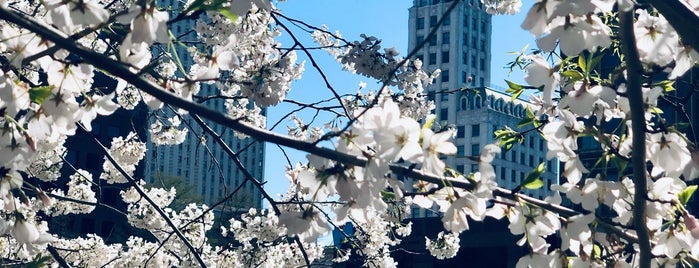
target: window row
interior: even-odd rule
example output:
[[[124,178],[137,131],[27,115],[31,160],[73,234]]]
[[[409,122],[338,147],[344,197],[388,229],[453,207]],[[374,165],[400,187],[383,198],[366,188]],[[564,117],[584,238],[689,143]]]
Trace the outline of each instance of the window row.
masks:
[[[476,49],[484,52],[487,48],[487,43],[485,39],[481,38],[479,42],[479,37],[474,35],[469,39],[468,34],[463,32],[462,41],[462,45],[467,47]],[[442,32],[441,37],[441,44],[445,44],[449,45],[451,41],[451,37],[450,32]],[[431,46],[435,46],[438,44],[438,40],[437,35],[434,35],[429,38],[428,45]],[[423,35],[416,35],[416,46],[424,42],[425,38]],[[471,40],[469,44],[468,40]]]

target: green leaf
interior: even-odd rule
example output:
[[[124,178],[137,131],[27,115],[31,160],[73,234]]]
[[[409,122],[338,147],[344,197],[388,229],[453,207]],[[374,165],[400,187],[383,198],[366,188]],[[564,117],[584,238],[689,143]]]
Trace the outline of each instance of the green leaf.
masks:
[[[521,185],[522,187],[533,190],[538,189],[544,186],[545,185],[543,181],[539,178],[532,178],[534,179],[526,180]]]
[[[38,104],[42,104],[45,99],[50,96],[52,92],[53,86],[44,86],[40,87],[32,88],[29,91],[31,101]]]
[[[578,57],[578,65],[582,71],[587,73],[586,59],[585,60],[584,54],[580,54]]]
[[[649,110],[651,113],[656,114],[663,114],[663,110],[657,107],[650,107]]]
[[[394,192],[386,191],[382,191],[381,194],[382,200],[387,201],[391,200],[395,200],[396,196]]]
[[[674,82],[676,81],[665,80],[663,81],[661,81],[652,85],[654,87],[662,87],[664,92],[669,92],[674,90]]]
[[[224,16],[229,19],[230,22],[235,22],[239,16],[236,14],[232,13],[229,9],[225,8],[222,8],[218,10],[220,14]]]
[[[541,180],[541,176],[545,171],[545,165],[544,163],[540,163],[534,170],[527,175],[524,181],[520,184],[520,188],[523,187],[525,188],[534,190],[542,187],[545,185],[543,180]]]
[[[423,129],[430,129],[434,123],[437,117],[435,115],[431,115],[429,116],[428,116],[424,125],[423,124]]]
[[[47,267],[46,262],[50,260],[52,258],[49,256],[39,256],[30,262],[25,264],[24,267],[27,268],[36,268]]]
[[[678,198],[682,205],[686,205],[689,200],[693,194],[696,190],[698,186],[696,185],[693,185],[689,186],[679,193],[678,194]]]
[[[517,128],[520,129],[524,127],[533,123],[533,120],[530,118],[525,118],[518,122]]]
[[[593,57],[590,61],[588,65],[588,68],[594,70],[603,58],[603,54],[600,54],[600,55]]]
[[[510,89],[514,91],[518,90],[522,90],[523,88],[524,87],[518,84],[508,80],[504,80],[507,84],[509,88]]]
[[[529,118],[534,118],[536,117],[534,113],[531,109],[530,106],[527,106],[525,109],[526,116]]]
[[[576,70],[569,70],[562,72],[562,75],[569,78],[574,81],[578,81],[583,79],[584,78],[583,74]]]
[[[593,253],[592,257],[600,257],[601,255],[601,249],[597,244],[593,244],[593,250],[592,254]]]

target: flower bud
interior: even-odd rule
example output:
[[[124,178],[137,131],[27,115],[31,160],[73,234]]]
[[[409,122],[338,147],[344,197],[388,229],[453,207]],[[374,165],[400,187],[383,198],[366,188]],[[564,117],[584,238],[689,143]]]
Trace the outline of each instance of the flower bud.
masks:
[[[699,239],[699,227],[696,218],[692,215],[687,213],[683,215],[685,225],[690,232],[692,236],[696,239]]]

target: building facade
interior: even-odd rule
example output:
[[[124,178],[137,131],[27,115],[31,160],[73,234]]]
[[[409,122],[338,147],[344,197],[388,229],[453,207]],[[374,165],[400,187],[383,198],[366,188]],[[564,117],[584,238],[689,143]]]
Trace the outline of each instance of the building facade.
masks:
[[[512,190],[523,181],[527,174],[541,163],[545,163],[547,167],[542,179],[546,186],[534,191],[524,190],[523,192],[538,198],[542,198],[550,194],[550,185],[558,183],[558,161],[546,159],[546,141],[535,131],[527,129],[517,129],[517,125],[526,115],[527,102],[519,99],[512,101],[509,95],[490,87],[490,67],[491,53],[490,49],[492,20],[479,0],[470,0],[460,1],[455,9],[449,14],[444,14],[453,3],[453,0],[414,0],[414,4],[409,10],[409,52],[418,46],[427,38],[427,42],[415,52],[415,57],[422,60],[424,68],[428,71],[441,70],[441,74],[434,83],[426,87],[426,94],[435,104],[435,112],[441,124],[456,128],[457,132],[454,142],[458,149],[457,155],[445,158],[446,164],[465,174],[477,171],[477,163],[469,159],[468,156],[478,156],[485,145],[495,142],[494,131],[507,126],[517,131],[526,132],[523,144],[517,145],[510,150],[499,155],[493,162],[496,172],[499,185]],[[432,216],[432,212],[415,208],[412,213],[414,217]],[[432,37],[427,37],[433,27],[438,27],[436,34]],[[442,16],[447,16],[440,25],[437,25]]]
[[[157,185],[164,182],[182,180],[192,187],[191,192],[201,197],[207,205],[211,205],[225,198],[233,192],[246,178],[244,172],[240,170],[229,154],[216,142],[216,138],[209,135],[192,119],[187,116],[182,116],[182,125],[189,128],[186,140],[178,145],[165,145],[157,146],[149,140],[146,158],[145,174],[146,180]],[[240,139],[233,131],[208,120],[204,119],[205,123],[215,131],[237,156],[241,163],[253,177],[259,180],[264,180],[264,143],[256,141],[251,138]],[[218,209],[229,211],[246,210],[251,207],[262,208],[261,191],[251,183],[245,183],[242,189],[235,194],[226,205]],[[181,41],[187,41],[194,44],[198,41],[195,31],[195,22],[191,20],[181,20],[170,25],[170,31]],[[179,10],[183,9],[184,2],[173,0],[158,1],[158,5],[169,12],[171,18],[176,17]],[[189,71],[193,63],[186,46],[174,46],[185,71]],[[225,113],[226,109],[224,99],[220,98],[201,102],[212,109]],[[212,84],[201,83],[201,88],[198,95],[205,96],[217,95],[221,92]],[[164,116],[174,116],[173,112],[163,109]],[[152,117],[149,123],[154,123]]]

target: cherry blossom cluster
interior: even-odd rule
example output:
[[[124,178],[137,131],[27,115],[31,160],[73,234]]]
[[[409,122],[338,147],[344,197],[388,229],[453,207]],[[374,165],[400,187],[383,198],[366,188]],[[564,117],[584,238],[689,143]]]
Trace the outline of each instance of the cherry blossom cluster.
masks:
[[[521,26],[537,38],[538,52],[517,57],[528,85],[509,84],[516,96],[526,89],[535,89],[524,125],[546,138],[547,158],[563,162],[562,183],[550,187],[554,194],[540,201],[520,194],[521,188],[539,187],[536,169],[514,189],[499,188],[492,163],[503,147],[517,146],[509,139],[486,145],[472,158],[479,170],[465,175],[446,165],[443,158],[456,153],[453,129],[439,128],[423,89],[440,74],[423,72],[421,60],[402,59],[394,48],[382,49],[379,38],[363,35],[356,41],[348,41],[322,27],[306,32],[347,70],[381,82],[379,90],[358,93],[334,100],[344,113],[325,108],[350,122],[344,129],[332,123],[319,127],[293,115],[287,137],[266,132],[264,110],[273,108],[287,98],[292,83],[306,71],[296,52],[307,48],[297,41],[286,49],[276,40],[284,30],[281,13],[265,0],[221,2],[191,1],[169,12],[152,2],[52,1],[0,1],[0,191],[0,253],[3,259],[25,263],[53,256],[45,263],[92,267],[173,266],[271,267],[306,266],[323,258],[323,247],[315,242],[330,231],[351,225],[355,231],[342,234],[349,248],[339,248],[335,262],[357,257],[370,267],[397,267],[390,254],[413,229],[407,220],[411,205],[439,213],[445,231],[425,240],[426,250],[439,259],[450,258],[459,253],[459,234],[469,230],[469,221],[508,218],[510,232],[530,251],[517,262],[517,267],[588,266],[623,267],[695,263],[699,256],[699,225],[687,205],[696,187],[687,184],[699,176],[699,157],[693,139],[663,113],[663,103],[673,102],[674,81],[699,63],[699,55],[687,38],[653,2],[639,6],[631,0],[541,0],[534,3]],[[271,210],[252,209],[216,228],[212,208],[191,203],[176,211],[172,205],[177,190],[144,186],[146,178],[131,178],[146,150],[145,142],[134,133],[112,139],[101,174],[92,174],[65,164],[65,140],[79,131],[91,132],[93,119],[144,104],[158,115],[148,127],[152,143],[168,147],[183,142],[189,130],[182,122],[189,113],[206,116],[193,101],[205,102],[223,99],[222,113],[242,126],[228,124],[236,132],[309,152],[306,163],[287,168],[291,188],[277,200],[269,199]],[[124,244],[108,245],[94,234],[68,240],[48,230],[47,218],[64,214],[90,213],[99,202],[95,189],[101,182],[130,184],[121,194],[129,224],[147,233],[149,238],[130,236]],[[517,0],[482,0],[487,13],[516,14],[523,4]],[[594,166],[587,166],[580,155],[581,139],[593,139],[602,155]],[[175,23],[194,20],[194,35],[177,37],[168,30]],[[622,59],[609,74],[601,74],[597,67],[605,54]],[[98,71],[117,80],[117,89],[105,89],[93,82]],[[225,239],[214,246],[206,235],[219,231]],[[89,58],[85,51],[105,55],[106,66]],[[697,14],[698,1],[677,1]],[[561,247],[550,246],[547,237],[559,235]],[[59,180],[61,168],[72,169],[66,181]],[[332,149],[317,146],[319,140],[331,140]],[[252,183],[265,178],[247,178]],[[575,204],[572,210],[560,204]],[[630,165],[641,157],[641,165]],[[521,136],[509,127],[506,132]],[[614,178],[609,169],[619,171]]]
[[[398,87],[396,92],[386,87],[382,87],[379,93],[384,92],[395,96],[404,115],[417,119],[422,119],[431,113],[435,106],[433,101],[427,100],[427,96],[424,92],[424,87],[430,85],[440,73],[439,69],[430,74],[426,73],[422,68],[422,63],[421,59],[407,60],[398,56],[399,52],[394,48],[385,49],[381,52],[380,40],[373,36],[362,35],[363,40],[350,42],[344,40],[339,32],[330,33],[325,26],[321,29],[314,31],[313,38],[348,71],[379,80],[386,85]],[[367,103],[373,103],[375,94],[370,92],[364,96],[358,93],[354,98],[346,99],[345,106],[350,108],[360,106]],[[346,42],[346,46],[341,46],[342,42]]]

